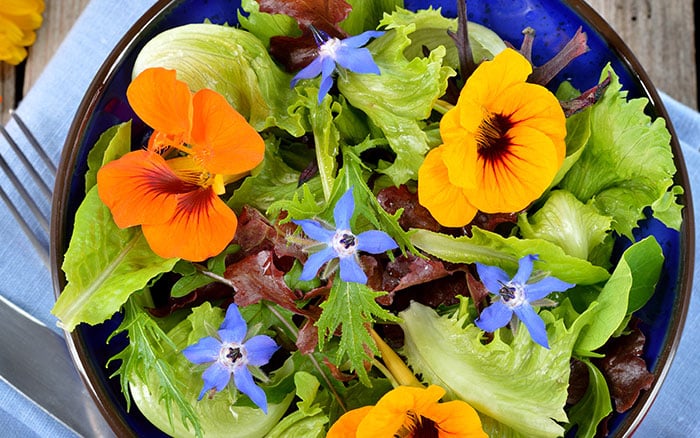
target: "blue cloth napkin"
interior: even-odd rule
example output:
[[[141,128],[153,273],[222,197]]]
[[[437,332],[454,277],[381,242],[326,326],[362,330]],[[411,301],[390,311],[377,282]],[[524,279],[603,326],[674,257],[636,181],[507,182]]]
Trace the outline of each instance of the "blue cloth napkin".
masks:
[[[154,4],[156,0],[92,0],[46,69],[18,108],[18,112],[56,163],[57,162],[72,119],[87,88],[104,60],[123,35],[146,10]],[[671,369],[654,404],[634,436],[641,437],[679,437],[700,436],[700,399],[696,396],[700,386],[700,349],[695,347],[700,344],[700,298],[695,291],[692,297],[684,334]],[[14,220],[1,205],[0,217],[0,293],[59,333],[55,319],[50,313],[54,300],[50,275]],[[0,380],[0,423],[3,427],[2,435],[12,437],[73,437],[73,433],[5,383]],[[700,114],[663,94],[663,99],[681,142],[684,158],[690,173],[692,193],[700,194],[700,175],[694,169],[700,168]],[[17,159],[9,152],[4,140],[0,140],[0,152],[8,157],[8,163],[16,169]],[[0,184],[8,193],[14,191],[0,171]],[[17,126],[11,121],[7,127],[11,133],[18,134]],[[697,210],[700,203],[698,198],[694,203],[696,217],[700,217]],[[50,206],[46,202],[40,206],[47,212]],[[31,185],[28,176],[25,183]]]

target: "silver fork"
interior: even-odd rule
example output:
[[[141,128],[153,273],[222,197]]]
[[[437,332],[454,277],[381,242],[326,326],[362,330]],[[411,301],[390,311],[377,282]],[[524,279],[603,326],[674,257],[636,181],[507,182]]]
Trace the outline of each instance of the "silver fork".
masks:
[[[0,378],[30,399],[51,416],[81,437],[114,437],[113,433],[99,411],[78,373],[68,350],[65,339],[0,295]],[[30,146],[31,158],[38,157],[45,172],[40,172],[24,152],[21,144],[0,124],[0,132],[23,165],[14,170],[0,153],[0,166],[38,224],[41,230],[35,231],[8,194],[0,187],[0,196],[44,263],[49,269],[49,213],[52,195],[51,187],[56,176],[56,166],[18,115],[12,111],[12,117]],[[34,199],[18,176],[19,172],[28,174],[32,181],[31,192],[40,192],[43,199]]]
[[[0,153],[0,166],[44,232],[40,234],[35,232],[4,190],[0,187],[0,196],[19,225],[48,269],[49,266],[49,245],[48,241],[49,227],[49,211],[42,211],[36,201],[28,192],[16,174]],[[18,158],[45,200],[50,206],[52,195],[52,188],[56,173],[56,167],[29,129],[16,112],[11,110],[10,114],[34,151],[42,162],[48,172],[47,179],[40,173],[27,157],[21,148],[4,127],[0,124],[0,132]]]

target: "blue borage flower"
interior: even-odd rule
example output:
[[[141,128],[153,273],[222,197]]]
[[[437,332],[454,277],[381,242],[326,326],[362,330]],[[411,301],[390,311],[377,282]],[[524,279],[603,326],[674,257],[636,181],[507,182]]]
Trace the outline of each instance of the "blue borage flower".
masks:
[[[484,309],[475,324],[484,331],[492,332],[506,325],[512,320],[514,315],[524,323],[532,339],[545,348],[549,348],[546,330],[544,322],[531,306],[549,304],[543,299],[552,292],[562,292],[574,286],[574,284],[567,283],[553,277],[548,277],[531,284],[526,283],[532,274],[533,262],[538,259],[538,255],[528,255],[519,259],[519,269],[511,280],[507,273],[498,267],[488,266],[476,263],[477,271],[482,281],[491,294],[496,296],[491,305]]]
[[[340,278],[344,281],[366,284],[367,278],[359,263],[358,250],[373,254],[377,254],[397,248],[396,242],[385,232],[376,230],[369,230],[356,235],[350,230],[350,223],[354,210],[354,200],[352,187],[343,194],[335,205],[333,213],[336,229],[332,230],[325,227],[319,222],[315,220],[297,220],[291,221],[302,227],[307,236],[321,244],[324,248],[312,254],[304,265],[300,279],[306,281],[313,279],[322,265],[337,258],[340,266]]]
[[[247,325],[236,304],[231,304],[228,308],[223,322],[217,333],[220,340],[213,337],[205,337],[182,351],[185,357],[191,362],[198,364],[213,362],[203,373],[204,386],[199,396],[200,401],[209,390],[222,391],[230,380],[232,373],[236,388],[250,398],[263,412],[267,413],[267,401],[265,392],[255,384],[248,366],[261,366],[267,364],[278,347],[271,337],[264,335],[257,335],[243,342],[247,334]]]
[[[321,82],[318,95],[319,105],[333,84],[333,73],[338,66],[356,73],[369,73],[380,74],[380,70],[374,61],[369,50],[362,47],[371,39],[383,35],[384,31],[366,31],[361,34],[343,39],[332,38],[326,33],[311,26],[310,28],[319,47],[317,57],[308,65],[297,73],[290,83],[293,88],[299,80],[315,78],[321,73]]]

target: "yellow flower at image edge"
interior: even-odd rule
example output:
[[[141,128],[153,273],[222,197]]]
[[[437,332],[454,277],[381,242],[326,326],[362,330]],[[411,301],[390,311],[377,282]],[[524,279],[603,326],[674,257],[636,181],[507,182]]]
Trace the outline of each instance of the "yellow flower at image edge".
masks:
[[[549,90],[539,85],[525,82],[532,71],[530,62],[515,50],[505,49],[492,60],[483,62],[468,79],[455,106],[444,115],[440,123],[440,131],[443,144],[429,152],[419,170],[418,179],[419,202],[444,226],[457,227],[467,225],[479,211],[490,213],[504,213],[520,211],[541,195],[552,182],[565,157],[566,119],[558,100]]]
[[[45,6],[43,0],[2,0],[0,3],[0,61],[4,61],[12,65],[17,65],[25,59],[27,55],[26,48],[34,44],[36,37],[35,31],[41,26],[43,20],[42,15]]]
[[[225,192],[224,184],[239,178],[261,163],[264,153],[264,141],[255,130],[220,94],[206,88],[192,94],[186,83],[176,80],[176,71],[159,68],[144,70],[133,80],[126,93],[129,103],[140,118],[154,129],[147,149],[134,151],[106,164],[97,172],[98,195],[112,213],[115,222],[120,228],[141,225],[144,236],[155,253],[164,258],[177,257],[192,261],[200,261],[220,253],[232,240],[237,227],[237,219],[234,213],[218,195]]]
[[[390,391],[381,398],[375,406],[367,406],[350,411],[341,416],[328,431],[327,438],[347,438],[351,437],[366,438],[380,438],[433,436],[441,438],[486,438],[487,434],[483,431],[480,419],[474,409],[466,402],[458,400],[439,403],[440,398],[445,394],[445,390],[438,386],[433,385],[426,387],[400,386]]]

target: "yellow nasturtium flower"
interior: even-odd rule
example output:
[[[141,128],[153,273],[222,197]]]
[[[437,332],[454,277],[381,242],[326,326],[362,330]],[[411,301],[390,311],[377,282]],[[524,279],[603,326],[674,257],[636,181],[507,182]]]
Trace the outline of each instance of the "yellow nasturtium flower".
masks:
[[[25,59],[27,55],[26,47],[32,46],[36,39],[35,31],[41,26],[43,20],[42,15],[45,6],[43,0],[2,0],[0,3],[0,61],[4,61],[12,65],[17,65]]]
[[[435,385],[427,387],[399,386],[386,394],[373,406],[367,406],[350,411],[341,416],[328,432],[327,438],[391,438],[395,437],[410,438],[421,436],[434,436],[440,438],[487,438],[477,412],[466,402],[457,400],[440,403],[440,399],[445,393],[444,389]]]
[[[428,209],[438,222],[445,226],[458,227],[468,224],[479,210],[486,213],[508,213],[522,210],[539,197],[551,184],[565,157],[566,119],[557,98],[543,86],[526,82],[532,71],[530,62],[515,50],[505,49],[492,60],[483,62],[468,79],[455,106],[444,115],[440,123],[440,131],[443,144],[429,152],[419,170],[418,179],[419,202]]]

